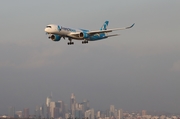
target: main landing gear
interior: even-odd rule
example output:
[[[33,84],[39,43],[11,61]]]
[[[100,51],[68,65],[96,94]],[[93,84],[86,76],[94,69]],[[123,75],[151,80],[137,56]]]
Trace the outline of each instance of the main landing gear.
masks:
[[[75,42],[69,42],[66,44],[71,45],[75,44],[73,43]]]
[[[84,40],[83,42],[82,40],[82,44],[84,44],[88,43],[88,40]]]
[[[66,43],[69,45],[73,45],[75,43],[71,41],[73,40],[70,38],[67,39],[71,42]]]

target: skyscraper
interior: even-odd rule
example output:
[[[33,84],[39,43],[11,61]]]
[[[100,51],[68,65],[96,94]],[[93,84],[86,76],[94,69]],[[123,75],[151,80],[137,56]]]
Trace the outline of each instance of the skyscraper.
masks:
[[[23,116],[24,118],[28,118],[29,116],[29,108],[24,108],[23,111]]]
[[[50,112],[50,118],[54,118],[54,109],[56,106],[55,102],[50,102],[49,110]]]
[[[46,106],[49,107],[50,105],[51,100],[52,102],[52,95],[48,97],[47,96],[46,102]]]
[[[96,118],[95,117],[94,113],[94,109],[89,109],[91,110],[87,110],[85,113],[85,118],[92,119]]]
[[[15,107],[9,107],[8,111],[8,115],[9,117],[13,117],[14,119],[15,113]]]
[[[97,111],[96,117],[97,119],[101,117],[101,112],[99,111]]]
[[[78,109],[78,110],[75,111],[75,118],[78,119],[82,119],[82,111]]]
[[[114,105],[110,105],[110,112],[108,113],[110,113],[109,117],[115,116],[115,106]]]
[[[65,113],[68,113],[68,109],[69,109],[67,104],[64,104],[64,109]]]
[[[60,103],[58,102],[51,102],[50,105],[50,117],[55,118],[59,118],[59,117]]]
[[[142,110],[142,116],[145,116],[146,114],[146,110]]]
[[[52,100],[52,94],[51,92],[51,96],[47,97],[46,102],[46,118],[49,118],[50,116],[50,103]]]
[[[60,117],[64,118],[65,116],[65,106],[64,102],[60,100],[60,101],[57,102],[60,104],[59,111]]]
[[[75,98],[75,96],[72,92],[70,100],[70,106],[72,117],[74,119],[75,117],[75,109],[76,111],[75,107],[76,103]]]
[[[75,98],[75,97],[74,93],[71,94],[70,103],[70,107],[71,111],[75,106],[75,101],[76,103]]]
[[[91,109],[90,108],[89,100],[85,99],[84,98],[83,102],[85,106],[85,109],[87,110]]]
[[[40,108],[40,114],[41,118],[44,118],[45,117],[44,112],[44,106],[43,104]]]
[[[120,109],[118,111],[118,118],[116,119],[122,119],[123,117],[123,111],[124,110]]]
[[[40,107],[38,106],[37,105],[35,111],[35,115],[38,119],[40,116]]]

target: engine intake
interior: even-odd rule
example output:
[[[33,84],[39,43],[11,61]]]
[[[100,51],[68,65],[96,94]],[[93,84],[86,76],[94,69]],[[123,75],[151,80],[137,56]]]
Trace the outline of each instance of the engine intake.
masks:
[[[56,35],[52,34],[54,35],[49,36],[50,39],[54,41],[60,41],[61,37],[62,36]]]
[[[90,35],[85,32],[81,32],[79,35],[80,38],[85,38],[83,39],[90,37],[88,36]]]

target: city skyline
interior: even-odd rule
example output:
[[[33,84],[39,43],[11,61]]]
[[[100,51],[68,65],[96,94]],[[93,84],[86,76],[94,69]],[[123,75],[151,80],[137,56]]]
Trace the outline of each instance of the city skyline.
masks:
[[[16,114],[15,112],[19,113],[21,115],[20,117],[28,118],[30,114],[31,115],[44,115],[43,118],[47,118],[54,117],[54,116],[52,113],[53,108],[57,107],[61,107],[61,109],[63,104],[63,110],[61,110],[65,117],[65,113],[70,113],[73,115],[74,115],[76,114],[72,111],[75,110],[81,110],[84,114],[85,112],[85,110],[91,110],[92,108],[95,112],[92,113],[95,115],[94,113],[97,112],[97,114],[101,112],[105,112],[105,111],[109,110],[110,113],[112,112],[114,113],[118,108],[118,112],[116,112],[120,115],[122,115],[122,108],[118,107],[117,107],[114,105],[113,104],[109,105],[109,109],[108,108],[104,109],[94,109],[94,108],[90,106],[90,102],[88,99],[84,99],[80,102],[78,102],[76,101],[76,97],[74,93],[71,94],[70,99],[70,103],[68,104],[64,102],[65,101],[58,99],[60,100],[53,100],[52,92],[51,91],[51,95],[47,97],[45,102],[43,102],[39,105],[35,105],[37,106],[31,109],[28,107],[21,109],[23,110],[17,110],[15,107],[11,106],[10,106],[6,109],[8,109],[8,113],[0,114],[0,116],[4,115],[11,116]],[[143,110],[124,110],[124,112],[133,113],[138,113],[142,115],[143,116],[153,114],[153,116],[156,116],[156,114],[161,115],[165,115],[180,114],[180,112],[177,113],[177,112],[172,113],[163,111],[161,110],[147,110],[141,109]],[[82,104],[85,102],[87,102],[86,105],[87,106],[83,108],[85,109],[83,112],[81,105]],[[85,114],[84,117],[85,115],[87,116],[89,114]],[[105,115],[108,116],[110,116],[109,115]],[[75,118],[75,116],[74,117],[71,118]],[[49,114],[48,112],[49,109]],[[82,116],[81,118],[83,118]]]
[[[86,1],[82,0],[68,1],[55,1],[45,0],[41,1],[33,0],[28,1],[18,0],[10,1],[6,0],[2,0],[0,6],[0,34],[0,103],[0,113],[8,113],[8,107],[11,106],[18,110],[22,110],[29,107],[31,113],[32,109],[35,109],[37,105],[41,106],[41,103],[46,103],[46,99],[53,91],[53,100],[57,101],[61,100],[68,104],[69,107],[71,93],[75,94],[77,102],[82,102],[84,98],[90,100],[90,106],[96,110],[107,109],[112,104],[125,110],[153,110],[175,113],[179,113],[180,107],[180,53],[180,23],[180,15],[178,14],[180,10],[180,0],[160,0],[156,1],[140,0],[134,0],[130,1],[124,0],[96,0]],[[115,31],[114,34],[121,34],[117,37],[113,37],[103,40],[82,45],[82,43],[74,41],[76,45],[67,46],[68,39],[62,39],[58,42],[54,42],[48,39],[44,31],[46,25],[52,23],[74,28],[101,29],[103,22],[109,20],[108,29],[127,26],[133,23],[137,24],[132,29],[123,31]],[[90,116],[93,110],[86,114]]]

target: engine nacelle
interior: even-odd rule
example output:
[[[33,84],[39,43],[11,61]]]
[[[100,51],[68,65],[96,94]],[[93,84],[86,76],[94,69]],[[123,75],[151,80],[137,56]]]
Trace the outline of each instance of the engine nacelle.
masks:
[[[49,36],[50,39],[54,41],[60,41],[61,37],[62,36],[56,35],[52,34],[54,35]]]
[[[89,36],[90,35],[85,32],[81,32],[79,35],[80,38],[84,38],[85,39],[89,37]]]

